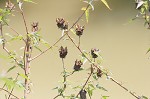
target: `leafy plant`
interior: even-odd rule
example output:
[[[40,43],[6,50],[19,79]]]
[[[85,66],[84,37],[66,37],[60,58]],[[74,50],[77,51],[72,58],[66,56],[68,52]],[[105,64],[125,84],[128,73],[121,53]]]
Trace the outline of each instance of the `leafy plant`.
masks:
[[[86,0],[88,1],[79,0],[87,3],[87,7],[81,7],[82,13],[74,23],[70,26],[69,27],[68,21],[67,21],[63,18],[56,18],[56,24],[58,28],[62,31],[62,35],[51,47],[48,42],[43,39],[40,33],[39,24],[38,22],[33,22],[31,25],[31,31],[29,31],[29,30],[23,9],[23,5],[25,2],[32,3],[36,3],[31,0],[16,0],[15,4],[14,4],[9,0],[6,4],[4,9],[0,8],[0,45],[1,43],[3,49],[8,55],[8,57],[1,55],[0,56],[0,57],[4,58],[8,58],[9,60],[13,65],[12,67],[8,68],[8,69],[6,74],[1,76],[0,79],[3,83],[4,84],[2,88],[0,88],[0,90],[2,90],[6,92],[6,99],[12,99],[10,98],[21,99],[28,99],[28,95],[31,91],[30,85],[31,87],[30,70],[30,65],[32,61],[38,58],[58,44],[65,36],[67,36],[69,40],[75,47],[80,53],[81,58],[75,60],[74,66],[72,72],[68,71],[65,65],[65,59],[69,53],[69,49],[68,47],[60,46],[58,53],[62,61],[62,68],[63,70],[61,74],[62,74],[63,80],[60,85],[55,87],[56,88],[53,89],[58,91],[58,93],[53,99],[60,97],[67,99],[87,99],[87,94],[90,99],[92,99],[93,93],[96,90],[109,91],[98,83],[103,76],[104,77],[113,82],[119,86],[137,99],[148,99],[147,97],[143,96],[139,96],[125,87],[119,82],[112,77],[111,78],[111,73],[106,69],[101,66],[102,60],[101,53],[100,55],[100,50],[96,48],[91,48],[91,50],[90,51],[86,51],[82,49],[81,48],[81,42],[80,40],[84,34],[85,26],[79,25],[81,18],[85,15],[88,24],[90,12],[92,10],[93,12],[94,8],[93,2],[97,2],[97,0]],[[9,25],[8,16],[11,16],[16,11],[20,13],[22,17],[26,31],[25,37],[19,33]],[[71,77],[75,74],[73,73],[83,72],[81,71],[85,71],[88,75],[85,81],[81,85],[73,86],[73,88],[69,90],[77,92],[70,95],[67,94],[66,91],[70,84],[67,77]],[[140,14],[140,15],[144,16],[145,22],[148,26],[149,24],[149,17],[147,13],[149,6],[149,2],[150,1],[146,0],[144,1],[140,1],[136,2],[137,6],[136,9],[138,9]],[[22,41],[22,42],[24,46],[20,48],[23,49],[22,53],[23,54],[18,57],[17,56],[17,52],[9,50],[7,47],[7,43],[10,43],[17,40]],[[21,71],[17,74],[16,78],[11,77],[7,77],[7,73],[12,72],[16,69],[17,68],[21,69]],[[16,87],[22,90],[23,90],[24,94],[22,97],[17,97],[17,96],[13,94],[13,92]],[[17,34],[15,35],[9,34],[5,34],[3,30],[3,26],[7,26]],[[78,37],[79,37],[77,44],[68,32],[72,32]],[[101,2],[110,10],[111,10],[106,0],[98,0]],[[31,56],[34,50],[33,49],[37,50],[41,53],[35,56]],[[83,66],[86,62],[90,63],[88,64],[90,69],[84,69]],[[44,45],[48,48],[44,50],[42,50],[40,45]],[[101,99],[107,99],[110,97],[108,96],[101,96]],[[9,40],[6,39],[5,36],[9,36]],[[20,10],[18,11],[16,9],[16,8]],[[17,79],[20,78],[21,80]]]

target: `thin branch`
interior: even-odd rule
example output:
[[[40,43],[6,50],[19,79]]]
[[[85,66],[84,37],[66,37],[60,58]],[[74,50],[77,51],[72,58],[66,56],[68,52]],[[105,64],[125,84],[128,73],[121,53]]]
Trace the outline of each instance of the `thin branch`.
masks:
[[[22,34],[20,34],[12,27],[6,22],[4,23],[14,32],[19,36],[20,35]],[[22,38],[24,42],[26,42],[24,38]]]
[[[2,90],[8,93],[9,94],[10,94],[17,99],[21,99],[19,98],[5,89],[4,88],[0,88],[0,90]]]
[[[79,46],[80,48],[81,41],[81,37],[79,36],[78,48]]]
[[[91,64],[91,71],[86,81],[79,92],[78,93],[76,96],[76,99],[80,93],[81,90],[83,90],[88,83],[88,80],[89,82],[91,75],[92,77],[93,70],[93,66]]]
[[[0,33],[2,37],[3,41],[3,48],[6,53],[10,56],[11,56],[11,52],[6,48],[5,43],[5,39],[3,34],[2,23],[0,23]],[[17,66],[18,65],[20,64],[18,60],[14,57],[11,58],[16,62]]]
[[[21,14],[23,18],[24,23],[27,35],[29,33],[28,30],[28,29],[25,17],[24,13],[21,9]]]
[[[27,24],[24,13],[22,9],[20,9],[20,12],[22,16],[25,28],[26,32],[26,37],[27,35],[26,40],[26,42],[24,52],[24,58],[23,56],[24,62],[24,72],[27,77],[28,78],[29,78],[30,70],[30,61],[29,60],[31,55],[29,54],[31,54],[30,51],[30,38],[28,34],[29,34],[29,33],[28,29]],[[24,95],[24,99],[27,99],[27,96],[29,92],[29,86],[30,88],[29,84],[29,80],[27,79],[25,79],[25,86]]]
[[[128,92],[137,99],[139,99],[139,96],[135,95],[134,93],[130,91],[120,83],[114,79],[115,78],[110,77],[110,80],[117,84],[118,85],[126,91]]]
[[[44,54],[45,53],[49,50],[53,48],[56,44],[64,38],[66,34],[65,34],[59,38],[54,44],[45,50],[41,52],[41,53],[34,57],[29,60],[32,61],[37,58]]]
[[[63,71],[63,75],[64,81],[63,82],[64,86],[63,84],[63,90],[57,95],[52,99],[55,99],[60,96],[62,95],[66,88],[66,81],[68,76],[66,76],[66,71],[64,63],[64,59],[62,58]]]

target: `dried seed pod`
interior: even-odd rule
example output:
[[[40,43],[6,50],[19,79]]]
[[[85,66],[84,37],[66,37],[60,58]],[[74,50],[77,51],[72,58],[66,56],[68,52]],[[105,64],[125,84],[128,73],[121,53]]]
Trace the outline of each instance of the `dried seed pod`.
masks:
[[[58,28],[65,30],[68,29],[68,22],[65,21],[64,18],[57,18],[56,21]]]
[[[82,35],[84,30],[84,26],[81,26],[77,24],[75,27],[76,27],[75,32],[76,30],[76,35],[81,36]]]
[[[91,49],[91,52],[92,58],[97,58],[98,56],[98,55],[94,53],[99,52],[99,49]]]
[[[60,58],[65,58],[68,52],[67,49],[67,47],[63,48],[62,45],[59,50]]]
[[[37,32],[38,30],[38,24],[39,26],[38,22],[34,22],[30,25],[32,26],[31,31],[33,32]]]
[[[98,69],[97,70],[97,77],[102,77],[102,73],[103,74],[102,70]]]
[[[86,97],[86,93],[88,93],[84,90],[81,90],[80,93],[80,99],[88,99]]]
[[[79,61],[77,60],[76,60],[74,65],[74,69],[75,71],[79,71],[81,67],[82,64],[83,66],[83,64],[80,59]]]
[[[7,1],[5,7],[10,10],[12,10],[14,8],[14,4],[12,2],[8,1],[8,3]]]

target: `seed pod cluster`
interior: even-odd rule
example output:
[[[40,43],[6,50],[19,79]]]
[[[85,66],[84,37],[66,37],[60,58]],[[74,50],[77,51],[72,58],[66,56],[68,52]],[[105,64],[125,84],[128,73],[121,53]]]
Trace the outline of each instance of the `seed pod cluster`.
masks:
[[[56,21],[58,28],[65,30],[68,29],[68,22],[65,21],[64,18],[57,18]]]
[[[38,27],[39,23],[38,22],[34,22],[30,25],[32,26],[31,31],[33,32],[37,32],[38,31]]]
[[[75,28],[76,34],[76,35],[81,36],[82,35],[84,30],[84,26],[81,26],[77,24],[75,27],[76,29]]]
[[[68,52],[67,47],[65,47],[65,48],[61,46],[59,50],[60,59],[61,58],[65,58]]]
[[[83,66],[83,64],[80,59],[79,61],[77,60],[76,60],[74,65],[74,69],[75,71],[79,71],[81,67],[82,64]]]
[[[97,58],[99,56],[96,54],[95,53],[99,52],[99,49],[91,49],[91,52],[92,58]]]

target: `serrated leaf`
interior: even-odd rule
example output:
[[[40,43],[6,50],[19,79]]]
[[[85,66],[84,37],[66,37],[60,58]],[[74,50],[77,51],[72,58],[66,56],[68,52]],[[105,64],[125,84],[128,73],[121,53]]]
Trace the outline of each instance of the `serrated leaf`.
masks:
[[[111,9],[108,4],[106,0],[101,0],[102,4],[103,2],[105,6],[110,10],[111,10]]]

